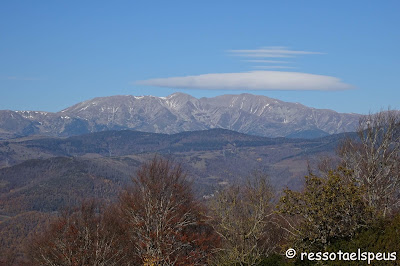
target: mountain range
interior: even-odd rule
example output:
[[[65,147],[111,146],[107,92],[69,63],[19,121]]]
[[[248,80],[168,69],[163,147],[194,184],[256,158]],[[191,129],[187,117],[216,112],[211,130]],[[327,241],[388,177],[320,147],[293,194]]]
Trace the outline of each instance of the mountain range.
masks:
[[[106,202],[116,201],[121,190],[132,184],[130,180],[142,163],[159,156],[171,159],[181,164],[193,186],[196,197],[207,199],[218,189],[229,184],[242,181],[254,171],[267,174],[273,187],[279,192],[286,187],[299,190],[303,184],[303,176],[308,173],[308,166],[315,168],[321,158],[328,157],[335,161],[335,149],[344,138],[354,136],[354,133],[340,133],[352,131],[356,128],[360,115],[354,114],[343,114],[330,110],[312,108],[296,103],[289,103],[267,97],[248,94],[228,95],[198,99],[184,93],[175,93],[166,97],[142,96],[120,96],[102,97],[82,102],[58,112],[0,110],[0,254],[23,254],[24,241],[46,224],[50,218],[65,208],[76,205],[83,200],[90,198]]]
[[[359,114],[338,113],[332,110],[311,108],[298,103],[290,103],[263,96],[249,94],[231,95],[223,95],[211,98],[196,98],[184,93],[175,93],[166,97],[144,96],[120,96],[100,97],[79,103],[56,113],[39,111],[16,111],[4,110],[0,111],[0,139],[5,139],[35,135],[40,135],[64,137],[108,130],[119,130],[128,129],[148,132],[172,134],[187,131],[204,130],[216,128],[227,129],[247,134],[268,137],[313,138],[345,132],[354,131],[360,118]]]

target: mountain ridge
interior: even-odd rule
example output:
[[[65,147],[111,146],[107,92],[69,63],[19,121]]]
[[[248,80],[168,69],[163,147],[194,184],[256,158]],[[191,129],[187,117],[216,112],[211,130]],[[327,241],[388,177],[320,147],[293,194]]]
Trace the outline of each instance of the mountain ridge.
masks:
[[[308,107],[299,103],[291,103],[267,97],[245,93],[236,95],[228,94],[209,98],[203,97],[199,99],[187,94],[178,92],[165,97],[122,95],[95,98],[81,102],[55,113],[38,111],[16,111],[4,110],[0,111],[0,139],[33,135],[62,136],[69,136],[108,130],[117,130],[128,129],[148,132],[172,134],[186,131],[205,130],[215,128],[220,128],[232,130],[247,134],[269,137],[307,137],[311,138],[350,131],[354,131],[361,115],[342,113],[327,109],[319,109]]]

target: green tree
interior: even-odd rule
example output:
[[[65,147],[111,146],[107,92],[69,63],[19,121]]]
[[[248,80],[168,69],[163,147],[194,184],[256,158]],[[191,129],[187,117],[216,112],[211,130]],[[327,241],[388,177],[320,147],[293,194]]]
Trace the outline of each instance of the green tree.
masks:
[[[379,218],[375,221],[367,228],[356,233],[354,237],[350,240],[346,239],[341,239],[333,243],[327,247],[327,251],[334,252],[340,250],[348,252],[358,252],[358,248],[363,252],[385,253],[386,260],[375,260],[370,264],[377,265],[400,265],[400,259],[398,252],[400,250],[400,216],[398,213],[397,215],[389,218]],[[358,265],[362,264],[367,265],[367,262],[353,261],[334,261],[328,264],[331,265]],[[397,252],[398,253],[394,256],[393,252]],[[389,254],[391,255],[389,260]],[[398,259],[394,260],[394,257]]]
[[[278,209],[281,214],[291,217],[297,217],[300,223],[294,231],[292,226],[287,228],[294,234],[293,244],[298,248],[303,248],[308,250],[314,248],[321,250],[334,240],[340,238],[345,238],[353,236],[356,231],[368,225],[372,218],[372,214],[368,204],[362,199],[363,191],[355,182],[349,182],[348,175],[352,175],[348,170],[339,169],[336,171],[330,171],[325,179],[311,174],[305,177],[305,187],[303,191],[299,192],[286,189],[278,205]]]

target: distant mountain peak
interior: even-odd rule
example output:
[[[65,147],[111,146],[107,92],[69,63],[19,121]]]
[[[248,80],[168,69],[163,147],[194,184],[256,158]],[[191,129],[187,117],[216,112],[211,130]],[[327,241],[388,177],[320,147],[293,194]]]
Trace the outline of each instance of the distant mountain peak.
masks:
[[[318,136],[355,130],[360,114],[342,114],[331,110],[311,108],[298,103],[285,102],[277,99],[247,93],[224,95],[208,98],[197,98],[185,93],[177,92],[165,97],[122,95],[95,98],[76,104],[57,113],[30,111],[0,111],[0,137],[7,138],[15,136],[34,134],[40,134],[58,136],[67,136],[98,131],[128,129],[158,133],[176,133],[185,131],[202,130],[214,128],[228,129],[243,133],[271,137],[300,136]]]
[[[188,97],[194,97],[190,95],[185,93],[180,92],[176,92],[174,93],[173,93],[168,96],[167,97],[167,98],[178,97],[186,97],[190,96]]]

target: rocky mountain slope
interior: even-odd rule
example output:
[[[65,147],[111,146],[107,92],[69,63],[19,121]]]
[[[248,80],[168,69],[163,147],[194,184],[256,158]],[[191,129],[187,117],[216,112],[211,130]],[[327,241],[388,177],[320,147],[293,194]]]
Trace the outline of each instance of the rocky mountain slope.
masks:
[[[56,113],[31,111],[0,111],[0,138],[4,139],[20,136],[36,135],[61,136],[68,136],[107,130],[133,129],[146,132],[163,133],[171,134],[186,131],[203,130],[215,128],[227,129],[249,134],[270,137],[294,137],[311,138],[355,130],[360,115],[339,113],[331,110],[311,108],[297,103],[289,103],[263,96],[247,94],[233,95],[224,95],[211,98],[204,98],[198,99],[183,93],[175,93],[166,97],[142,96],[113,96],[96,98],[82,102]]]

